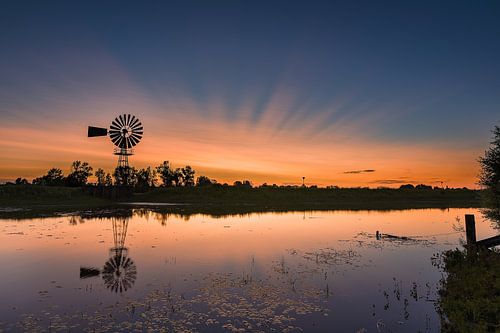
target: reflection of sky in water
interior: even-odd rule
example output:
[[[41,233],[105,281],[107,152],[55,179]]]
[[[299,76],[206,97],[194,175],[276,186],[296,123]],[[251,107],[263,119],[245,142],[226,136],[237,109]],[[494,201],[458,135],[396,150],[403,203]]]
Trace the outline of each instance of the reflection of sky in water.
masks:
[[[300,327],[307,331],[354,331],[364,328],[375,331],[385,325],[397,331],[438,331],[439,319],[434,310],[435,289],[441,273],[431,265],[430,257],[437,252],[459,246],[460,233],[456,232],[457,218],[471,212],[476,213],[478,240],[494,234],[488,222],[481,222],[479,212],[471,209],[429,209],[385,212],[363,211],[315,212],[274,214],[270,213],[216,218],[204,215],[182,216],[174,215],[164,216],[148,211],[137,212],[129,221],[124,245],[126,254],[136,265],[137,277],[127,292],[115,293],[107,289],[101,276],[84,279],[79,278],[80,266],[103,268],[105,263],[117,253],[112,219],[84,219],[65,217],[24,220],[2,220],[0,226],[0,315],[1,329],[19,320],[47,329],[50,317],[53,327],[77,323],[104,328],[117,322],[139,322],[147,327],[161,327],[167,317],[175,323],[174,329],[193,328],[216,331],[239,328],[251,331]],[[411,236],[413,241],[384,240],[378,241],[373,237],[376,230],[389,234]]]

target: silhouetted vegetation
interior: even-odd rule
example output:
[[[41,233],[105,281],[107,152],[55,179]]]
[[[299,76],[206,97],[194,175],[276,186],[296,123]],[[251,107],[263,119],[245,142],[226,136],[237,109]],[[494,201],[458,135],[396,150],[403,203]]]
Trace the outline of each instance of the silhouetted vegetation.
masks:
[[[138,170],[136,174],[137,182],[137,187],[142,189],[146,189],[150,187],[155,187],[156,183],[156,174],[157,174],[156,170],[155,170],[148,166],[149,167]]]
[[[480,197],[480,191],[459,189],[433,189],[411,190],[354,188],[321,188],[282,186],[270,186],[252,187],[249,182],[238,182],[234,185],[206,183],[207,179],[202,181],[205,185],[196,186],[191,188],[179,187],[172,187],[156,188],[140,195],[136,201],[179,203],[187,203],[193,205],[219,205],[223,207],[234,206],[246,206],[251,205],[261,207],[265,207],[297,209],[389,209],[439,207],[445,208],[450,207],[479,207],[481,202]]]
[[[165,161],[156,168],[157,173],[162,181],[162,185],[166,187],[181,186],[194,186],[195,175],[195,171],[190,166],[186,166],[183,168],[179,168],[173,169],[171,166],[169,161]]]
[[[35,185],[54,186],[63,186],[65,185],[65,181],[63,173],[61,169],[57,168],[50,168],[52,169],[48,170],[47,174],[38,178],[33,179],[32,183]]]
[[[451,250],[445,252],[434,259],[434,264],[443,269],[446,275],[441,281],[441,287],[439,291],[440,298],[437,303],[438,311],[441,317],[441,332],[497,332],[500,327],[500,252],[476,248],[468,250]]]
[[[120,166],[116,167],[113,173],[114,180],[114,184],[116,185],[129,186],[135,186],[137,183],[137,173],[135,168],[128,166]]]
[[[0,207],[4,208],[4,212],[8,213],[11,209],[15,213],[16,208],[20,208],[22,213],[39,211],[43,213],[48,212],[56,212],[79,209],[86,209],[101,206],[110,205],[112,202],[100,198],[92,197],[84,193],[80,188],[55,186],[13,185],[4,185],[0,187]],[[8,216],[10,214],[2,214]]]
[[[211,186],[217,184],[217,181],[206,176],[199,176],[196,181],[196,186]]]
[[[422,184],[415,186],[408,184],[398,189],[340,188],[336,185],[323,188],[293,185],[279,186],[275,184],[255,186],[248,180],[238,180],[231,185],[219,183],[215,180],[202,175],[195,179],[196,171],[189,166],[174,169],[167,160],[155,168],[148,167],[137,170],[132,167],[117,167],[113,173],[114,182],[110,174],[99,168],[95,172],[96,181],[92,184],[87,183],[92,173],[92,167],[86,162],[74,161],[69,174],[66,178],[61,169],[52,168],[43,176],[33,180],[33,184],[38,186],[27,185],[27,180],[20,179],[11,185],[0,187],[9,189],[0,192],[0,204],[7,207],[54,206],[66,201],[60,199],[69,193],[63,187],[82,187],[81,196],[76,204],[82,204],[88,195],[90,206],[119,201],[135,201],[155,203],[167,203],[190,204],[171,207],[171,211],[213,212],[221,213],[243,211],[247,212],[264,211],[310,210],[360,209],[448,208],[453,207],[481,207],[479,191],[464,189],[433,188]],[[91,196],[106,198],[108,201],[95,202],[90,200]],[[38,188],[31,191],[29,187]]]
[[[86,185],[89,177],[92,176],[92,172],[93,168],[86,162],[74,161],[71,167],[70,174],[66,178],[66,182],[67,186],[77,187],[81,186]]]
[[[481,169],[479,177],[479,183],[485,187],[484,198],[486,208],[484,214],[495,222],[499,228],[500,226],[500,127],[495,125],[493,132],[493,137],[489,149],[485,152],[484,156],[479,158],[479,162],[481,166]]]

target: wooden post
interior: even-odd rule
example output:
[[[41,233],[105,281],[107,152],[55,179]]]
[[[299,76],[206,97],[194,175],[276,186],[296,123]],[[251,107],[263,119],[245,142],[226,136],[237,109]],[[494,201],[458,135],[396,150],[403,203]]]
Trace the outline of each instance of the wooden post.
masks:
[[[467,244],[470,245],[476,244],[476,239],[475,220],[475,216],[472,214],[467,214],[465,215],[466,229],[466,234]]]

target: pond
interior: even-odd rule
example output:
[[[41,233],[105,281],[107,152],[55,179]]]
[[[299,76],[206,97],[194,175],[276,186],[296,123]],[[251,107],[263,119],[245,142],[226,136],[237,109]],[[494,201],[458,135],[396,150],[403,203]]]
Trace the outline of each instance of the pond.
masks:
[[[464,214],[476,214],[477,239],[493,236],[497,233],[476,209],[430,209],[387,211],[324,211],[248,214],[219,216],[158,213],[154,208],[134,208],[45,218],[0,221],[0,331],[79,331],[102,332],[108,331],[251,332],[439,332],[441,319],[434,308],[442,272],[432,264],[432,257],[445,250],[461,247],[464,236]],[[383,235],[376,238],[377,230]]]

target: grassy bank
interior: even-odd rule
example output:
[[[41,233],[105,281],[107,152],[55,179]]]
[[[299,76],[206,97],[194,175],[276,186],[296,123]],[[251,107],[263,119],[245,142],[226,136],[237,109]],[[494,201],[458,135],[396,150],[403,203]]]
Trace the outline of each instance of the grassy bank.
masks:
[[[39,186],[25,185],[5,185],[0,187],[0,217],[5,217],[17,212],[21,215],[24,213],[29,214],[36,212],[41,214],[46,213],[70,211],[89,208],[100,207],[112,204],[110,201],[90,196],[82,192],[81,188]]]
[[[219,215],[271,211],[292,211],[349,209],[353,210],[366,209],[399,209],[424,208],[481,207],[480,191],[457,189],[442,190],[420,189],[337,189],[315,188],[276,188],[272,187],[254,188],[223,186],[209,186],[207,187],[188,187],[156,188],[144,193],[135,193],[131,198],[121,201],[156,203],[176,203],[181,205],[164,207],[160,210],[181,213],[203,213]],[[85,193],[79,188],[12,185],[13,186],[0,186],[0,218],[43,215],[68,211],[84,210],[115,205],[118,202],[93,197]]]
[[[271,187],[257,188],[233,187],[213,186],[211,187],[177,188],[157,188],[145,193],[133,195],[132,201],[166,203],[182,203],[194,205],[253,206],[283,208],[283,207],[313,209],[393,209],[416,208],[481,207],[480,191],[460,189],[438,190],[426,190],[372,189],[337,189],[315,188],[275,188]]]

